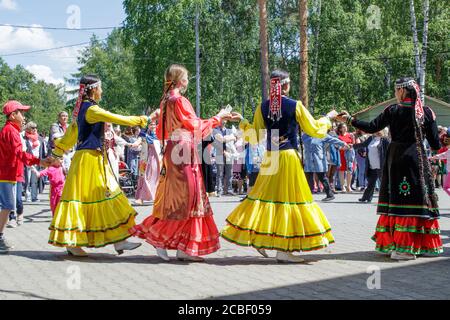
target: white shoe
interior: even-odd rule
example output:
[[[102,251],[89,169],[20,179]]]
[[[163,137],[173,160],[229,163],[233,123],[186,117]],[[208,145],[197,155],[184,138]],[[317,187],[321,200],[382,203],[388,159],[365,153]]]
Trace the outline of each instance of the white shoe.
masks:
[[[23,214],[21,214],[17,216],[17,226],[19,226],[23,225],[24,221]]]
[[[10,220],[7,225],[7,228],[16,228],[18,225],[15,219],[11,220]]]
[[[265,249],[261,248],[257,249],[256,249],[258,253],[259,253],[265,258],[269,258],[269,257]]]
[[[405,253],[394,251],[393,251],[391,255],[391,259],[398,260],[415,260],[417,256],[409,253]]]
[[[68,254],[73,256],[82,257],[86,257],[89,255],[80,247],[66,247]]]
[[[142,245],[141,243],[137,243],[131,242],[125,240],[114,244],[114,247],[119,256],[120,255],[124,253],[124,250],[133,250],[141,246]]]
[[[188,255],[184,252],[180,250],[177,250],[177,252],[176,256],[178,260],[183,261],[203,262],[204,262],[204,259],[198,256],[192,256]]]
[[[170,259],[167,253],[167,250],[165,249],[160,248],[156,248],[157,255],[162,259],[167,262],[171,260]]]
[[[277,261],[277,262],[284,263],[297,263],[304,262],[305,260],[299,257],[292,254],[293,253],[277,251],[276,257]]]

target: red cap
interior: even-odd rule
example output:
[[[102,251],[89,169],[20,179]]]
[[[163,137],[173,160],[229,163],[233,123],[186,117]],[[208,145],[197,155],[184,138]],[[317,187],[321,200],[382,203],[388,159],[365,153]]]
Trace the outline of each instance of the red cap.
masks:
[[[3,114],[8,115],[18,110],[26,111],[30,110],[31,107],[22,105],[20,102],[13,100],[6,102],[5,105],[3,107]]]

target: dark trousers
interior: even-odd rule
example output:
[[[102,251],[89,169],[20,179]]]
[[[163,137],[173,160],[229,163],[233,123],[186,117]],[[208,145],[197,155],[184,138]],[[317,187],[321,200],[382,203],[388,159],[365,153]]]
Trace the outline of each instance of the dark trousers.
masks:
[[[331,197],[333,196],[333,192],[331,191],[327,176],[326,177],[326,172],[316,172],[315,175],[316,174],[320,182],[323,184],[325,193],[326,193],[327,197]],[[314,173],[313,172],[305,172],[306,176],[310,189],[313,190],[314,188]]]
[[[381,170],[379,169],[374,169],[368,168],[367,179],[368,183],[367,187],[364,192],[362,199],[365,200],[371,201],[372,200],[376,184],[377,181],[381,174]]]
[[[215,191],[215,183],[213,173],[213,169],[211,164],[207,164],[206,161],[202,161],[201,165],[202,169],[203,179],[205,187],[207,193],[211,193]]]

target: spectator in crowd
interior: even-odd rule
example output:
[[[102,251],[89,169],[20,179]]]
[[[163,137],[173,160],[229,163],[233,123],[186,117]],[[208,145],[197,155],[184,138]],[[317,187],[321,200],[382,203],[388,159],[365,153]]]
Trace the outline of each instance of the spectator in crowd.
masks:
[[[16,210],[11,210],[9,217],[9,221],[7,225],[8,228],[14,228],[23,225],[24,218],[23,217],[23,190],[25,182],[25,167],[23,163],[19,164],[21,168],[19,175],[17,176],[16,191]],[[24,137],[24,133],[22,130],[20,133],[20,137],[22,145],[22,151],[25,152],[27,151],[26,145]],[[25,120],[22,125],[25,126]]]
[[[49,177],[50,185],[50,206],[53,217],[56,209],[56,208],[60,201],[64,187],[65,180],[65,176],[64,171],[62,166],[63,162],[62,157],[53,162],[51,166],[41,171],[37,171],[33,166],[31,169],[35,175],[39,178],[40,177],[45,176]]]
[[[124,139],[117,135],[113,129],[112,123],[105,123],[105,145],[108,156],[109,161],[114,174],[117,180],[119,176],[119,168],[120,156],[119,152],[122,151],[125,146],[133,146],[137,147],[141,144],[137,140],[134,145],[127,143]]]
[[[439,149],[438,153],[430,158],[430,160],[435,161],[442,161],[445,165],[446,166],[445,170],[446,174],[443,183],[442,182],[443,189],[449,196],[450,194],[450,148],[449,150],[450,144],[450,128],[446,130],[446,134],[441,139],[441,143],[443,147]]]
[[[340,123],[337,128],[338,138],[350,146],[350,148],[342,149],[340,151],[340,155],[341,165],[339,169],[339,176],[342,192],[346,192],[351,193],[352,191],[351,183],[355,158],[355,150],[351,147],[355,142],[354,136],[350,133],[348,131],[346,124]]]
[[[215,182],[214,168],[212,159],[213,145],[214,139],[212,135],[209,135],[208,137],[202,140],[201,151],[202,171],[203,179],[207,195],[210,196],[217,196],[215,190],[216,180]]]
[[[145,128],[141,130],[138,142],[142,146],[139,161],[139,176],[137,184],[137,188],[135,197],[136,199],[135,203],[139,205],[143,205],[144,201],[154,201],[156,196],[156,191],[160,175],[162,158],[161,155],[161,147],[160,142],[157,138],[156,133],[156,122],[152,121],[147,131]]]
[[[375,133],[362,143],[356,144],[353,146],[355,150],[367,148],[367,153],[365,169],[366,170],[365,175],[367,177],[368,183],[367,187],[364,192],[363,196],[359,200],[361,203],[366,201],[370,203],[372,200],[377,180],[381,178],[386,155],[387,151],[390,141],[386,135],[384,130]]]
[[[331,201],[335,198],[326,175],[328,168],[327,158],[325,154],[325,144],[331,144],[340,147],[347,147],[345,142],[328,134],[325,138],[314,138],[304,133],[302,137],[304,145],[304,170],[311,192],[314,188],[314,175],[315,173],[319,180],[323,185],[326,196],[322,201]]]
[[[265,139],[259,142],[258,144],[254,144],[248,143],[246,147],[246,160],[245,162],[249,180],[247,193],[249,193],[255,184],[257,178],[259,173],[264,154],[266,150],[265,146],[266,142]]]
[[[237,185],[236,190],[239,195],[244,195],[244,183],[246,179],[247,173],[245,165],[245,149],[244,142],[242,138],[242,132],[235,129],[234,125],[232,130],[237,139],[235,143],[231,142],[228,143],[233,145],[232,151],[233,150],[232,158],[233,164],[233,176],[236,181]]]
[[[236,141],[236,137],[232,133],[231,129],[226,129],[226,121],[223,121],[220,127],[213,129],[214,142],[214,146],[216,150],[216,166],[217,168],[216,185],[217,196],[220,197],[220,195],[235,195],[231,190],[232,184],[232,150],[230,150],[231,145],[228,143]]]
[[[356,170],[357,187],[359,188],[359,191],[363,191],[367,185],[366,170],[367,148],[360,148],[355,150]],[[360,130],[358,128],[355,132],[355,141],[358,145],[358,143],[363,143],[369,137]]]
[[[61,111],[58,115],[58,121],[55,123],[51,124],[48,140],[48,149],[51,150],[54,148],[54,140],[59,137],[62,137],[65,133],[67,129],[68,117],[68,113],[64,111]]]
[[[33,122],[28,122],[25,128],[25,140],[27,152],[31,154],[36,158],[43,159],[47,157],[45,152],[46,148],[44,139],[39,136],[37,129],[37,124]],[[43,181],[37,177],[33,172],[29,166],[26,169],[26,188],[25,186],[26,201],[39,202],[38,196],[39,190],[42,190],[43,186],[39,188],[39,184]]]
[[[129,140],[128,142],[133,145],[128,145],[127,160],[127,164],[129,168],[132,172],[132,174],[135,179],[135,181],[137,181],[138,173],[138,167],[139,155],[141,151],[142,147],[141,145],[134,145],[134,143],[138,142],[139,138],[140,131],[141,131],[139,127],[133,127],[132,130],[132,135]]]
[[[124,131],[121,136],[127,143],[132,143],[131,140],[133,137],[133,129],[130,127],[126,127]],[[126,146],[124,148],[124,155],[123,160],[127,165],[128,163],[128,152],[129,148],[130,147]]]
[[[23,125],[24,118],[23,113],[32,107],[22,105],[19,101],[8,101],[3,107],[3,114],[6,115],[6,122],[0,133],[0,254],[6,254],[14,246],[4,238],[4,232],[9,216],[10,212],[16,210],[16,200],[17,180],[23,173],[23,168],[24,164],[29,166],[41,164],[43,166],[47,166],[50,162],[46,160],[44,161],[28,153],[24,152],[22,142],[20,136],[20,131]]]
[[[122,134],[121,127],[118,125],[113,128],[116,137],[121,138],[117,140],[123,141],[123,143],[118,143],[116,146],[115,150],[118,157],[119,161],[125,161],[125,150],[127,142],[123,137]]]
[[[329,165],[327,175],[327,177],[329,181],[330,187],[333,193],[336,193],[335,184],[335,178],[337,174],[339,168],[341,164],[340,157],[339,149],[335,145],[331,144],[327,144],[326,146],[327,150],[327,158]],[[328,134],[333,137],[337,138],[338,136],[335,130],[336,128],[335,123],[333,123],[333,129],[329,130]]]

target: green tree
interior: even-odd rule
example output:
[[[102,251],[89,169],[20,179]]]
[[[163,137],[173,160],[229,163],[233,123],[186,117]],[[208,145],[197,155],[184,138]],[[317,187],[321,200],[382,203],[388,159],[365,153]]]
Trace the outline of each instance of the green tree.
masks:
[[[32,106],[32,108],[26,115],[26,120],[36,122],[38,126],[38,132],[48,134],[49,129],[51,124],[57,120],[57,115],[60,111],[65,110],[65,102],[66,98],[63,86],[56,86],[52,84],[48,84],[43,81],[37,81],[33,74],[26,70],[23,66],[19,65],[12,69],[0,58],[0,98],[2,106],[8,100],[17,100],[26,105]],[[5,117],[0,117],[0,125],[4,125]]]
[[[109,111],[121,114],[128,115],[142,114],[146,110],[147,106],[138,89],[139,88],[133,66],[130,62],[134,59],[132,51],[124,46],[123,35],[121,29],[115,29],[104,42],[99,41],[95,35],[91,40],[91,45],[82,51],[78,60],[81,66],[76,74],[73,74],[70,83],[74,85],[78,85],[80,80],[83,75],[92,74],[99,76],[102,82],[103,95],[100,104]],[[69,101],[69,106],[73,109],[76,98]],[[71,93],[78,94],[78,88]]]

